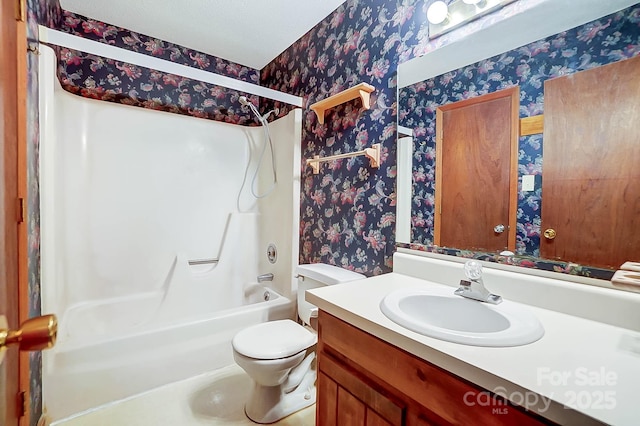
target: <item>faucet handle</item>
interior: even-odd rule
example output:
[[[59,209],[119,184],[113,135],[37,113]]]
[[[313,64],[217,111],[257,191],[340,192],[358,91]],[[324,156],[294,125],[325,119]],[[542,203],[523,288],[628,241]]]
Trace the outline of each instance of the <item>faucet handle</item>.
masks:
[[[465,275],[468,279],[473,280],[479,280],[482,276],[482,265],[479,261],[475,260],[470,260],[465,263],[464,268]]]

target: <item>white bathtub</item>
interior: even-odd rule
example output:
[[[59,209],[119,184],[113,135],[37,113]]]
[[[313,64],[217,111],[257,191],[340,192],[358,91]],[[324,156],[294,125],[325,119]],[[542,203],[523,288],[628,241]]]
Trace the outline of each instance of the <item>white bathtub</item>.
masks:
[[[57,420],[179,380],[184,379],[233,364],[231,341],[234,334],[247,326],[270,320],[291,318],[295,309],[292,301],[265,287],[254,285],[249,287],[244,300],[245,305],[222,310],[205,315],[198,315],[187,321],[155,327],[151,324],[145,324],[123,331],[116,337],[89,339],[69,339],[46,354],[45,398],[47,412],[52,420]],[[88,315],[89,306],[79,306]],[[106,309],[103,302],[97,309]],[[142,298],[143,303],[150,303]]]
[[[296,281],[293,272],[298,256],[298,240],[302,110],[297,109],[270,124],[278,183],[270,196],[256,200],[249,188],[255,174],[259,194],[271,185],[271,168],[257,166],[265,143],[263,130],[84,98],[63,91],[55,76],[56,63],[52,49],[41,45],[39,82],[40,102],[40,150],[42,310],[59,316],[60,328],[56,347],[43,353],[43,405],[53,421],[163,385],[232,364],[231,337],[244,327],[269,320],[293,318]],[[268,289],[255,284],[258,276],[269,273],[275,276]],[[277,246],[277,260],[273,264],[266,255],[270,246]],[[265,290],[272,296],[264,302]]]

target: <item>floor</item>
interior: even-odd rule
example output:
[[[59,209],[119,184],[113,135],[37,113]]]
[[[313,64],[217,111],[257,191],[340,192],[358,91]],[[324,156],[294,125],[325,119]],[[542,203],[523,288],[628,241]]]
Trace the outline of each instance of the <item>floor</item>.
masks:
[[[66,420],[53,423],[52,426],[111,426],[115,425],[138,426],[158,426],[193,425],[222,426],[231,425],[235,426],[256,425],[245,416],[243,406],[251,387],[251,381],[244,371],[235,364],[220,370],[161,387],[125,400],[116,402]],[[284,426],[310,426],[315,424],[315,404],[290,416],[274,424]]]

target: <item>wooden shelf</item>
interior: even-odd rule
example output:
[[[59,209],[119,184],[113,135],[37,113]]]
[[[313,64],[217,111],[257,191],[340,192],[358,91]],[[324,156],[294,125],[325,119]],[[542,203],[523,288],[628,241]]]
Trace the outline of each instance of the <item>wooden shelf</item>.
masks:
[[[310,108],[317,114],[320,125],[324,123],[324,117],[325,111],[336,106],[356,98],[360,97],[362,101],[363,109],[370,109],[370,93],[374,91],[375,87],[366,83],[361,83],[359,84],[313,104]]]

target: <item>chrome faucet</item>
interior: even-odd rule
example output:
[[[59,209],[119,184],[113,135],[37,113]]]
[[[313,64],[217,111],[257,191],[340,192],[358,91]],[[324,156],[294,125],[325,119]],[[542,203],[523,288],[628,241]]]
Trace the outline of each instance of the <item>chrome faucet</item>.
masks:
[[[260,283],[266,281],[273,281],[274,276],[273,273],[268,273],[264,274],[258,275],[257,279],[258,283]]]
[[[480,262],[473,260],[465,262],[464,269],[467,280],[460,280],[460,287],[453,293],[457,295],[476,300],[493,304],[498,304],[502,302],[502,297],[491,293],[486,289],[482,280],[482,266]]]

